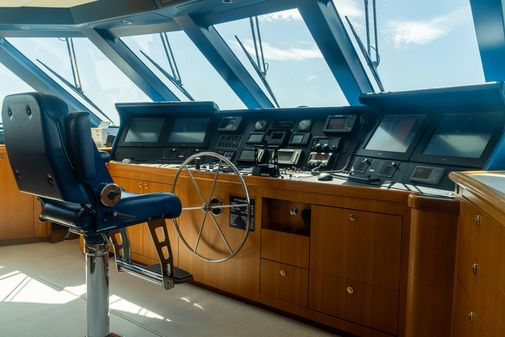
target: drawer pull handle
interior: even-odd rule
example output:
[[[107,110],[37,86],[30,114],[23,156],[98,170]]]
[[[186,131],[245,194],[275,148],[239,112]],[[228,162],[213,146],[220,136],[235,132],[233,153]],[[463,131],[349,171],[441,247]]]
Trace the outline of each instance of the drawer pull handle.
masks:
[[[358,216],[356,214],[352,213],[350,213],[349,216],[349,221],[354,222],[358,220]]]
[[[142,184],[140,181],[138,184],[139,189],[140,188],[142,188]]]
[[[468,315],[468,320],[473,323],[474,322],[476,318],[476,314],[473,312],[469,312]]]
[[[283,277],[285,277],[287,274],[286,270],[282,269],[280,271],[280,275]]]
[[[471,272],[476,275],[478,271],[478,265],[477,263],[473,263],[471,266]]]
[[[481,221],[481,219],[480,215],[476,215],[475,219],[475,223],[476,225],[480,225]]]
[[[348,294],[352,294],[350,295],[354,294],[354,288],[349,286],[349,287],[346,288]]]
[[[144,186],[145,189],[147,190],[149,187],[150,186],[146,183]]]

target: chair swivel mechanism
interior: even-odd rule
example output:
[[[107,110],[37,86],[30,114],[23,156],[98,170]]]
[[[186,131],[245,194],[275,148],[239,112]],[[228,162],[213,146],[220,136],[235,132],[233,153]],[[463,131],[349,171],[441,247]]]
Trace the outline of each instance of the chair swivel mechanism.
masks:
[[[172,288],[174,284],[191,280],[191,275],[173,267],[172,253],[165,219],[179,217],[182,204],[176,195],[169,193],[135,194],[126,192],[114,183],[106,167],[108,155],[98,151],[91,137],[89,114],[84,112],[69,112],[66,104],[56,97],[38,93],[8,95],[4,101],[2,111],[6,147],[13,172],[20,191],[34,195],[40,200],[42,208],[40,218],[68,227],[73,231],[84,235],[86,259],[87,306],[87,337],[116,336],[109,332],[108,242],[113,244],[118,272],[124,270],[161,285],[166,289]],[[147,222],[161,263],[154,268],[132,263],[128,234],[126,227]],[[157,235],[161,228],[164,237]]]

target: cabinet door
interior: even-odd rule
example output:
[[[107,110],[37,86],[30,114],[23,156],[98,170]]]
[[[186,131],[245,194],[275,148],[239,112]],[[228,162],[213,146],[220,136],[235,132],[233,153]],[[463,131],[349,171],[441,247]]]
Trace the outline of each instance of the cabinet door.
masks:
[[[142,240],[143,244],[142,249],[142,255],[150,259],[155,260],[154,262],[158,261],[158,258],[154,244],[147,224],[142,224]],[[171,247],[175,266],[179,265],[178,264],[178,236],[175,230],[173,223],[171,219],[167,219],[166,222],[168,230]],[[171,192],[172,185],[168,184],[144,181],[144,193]]]
[[[130,240],[131,250],[133,254],[143,255],[143,228],[142,230],[143,223],[138,225],[128,227],[128,232]],[[129,192],[134,193],[142,194],[144,190],[143,182],[141,180],[125,178],[118,177],[114,177],[114,182],[120,186],[125,190]]]
[[[341,318],[379,330],[392,334],[396,334],[397,330],[398,314],[398,292],[330,275],[317,272],[310,272],[309,289],[309,308],[337,317]]]
[[[310,262],[311,270],[354,280],[398,291],[399,283],[401,248],[402,218],[398,216],[328,207],[314,206],[312,210],[311,239],[310,245],[311,249]]]
[[[308,270],[263,259],[261,261],[261,291],[262,295],[299,306],[307,307],[308,279]]]
[[[1,185],[0,202],[0,240],[20,239],[31,238],[35,236],[34,227],[34,200],[33,196],[20,192],[12,172],[7,156],[4,152],[0,152],[0,181]]]

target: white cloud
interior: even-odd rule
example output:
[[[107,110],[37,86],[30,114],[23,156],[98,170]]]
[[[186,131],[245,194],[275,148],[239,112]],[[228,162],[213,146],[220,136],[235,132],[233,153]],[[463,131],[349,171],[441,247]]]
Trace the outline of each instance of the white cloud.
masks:
[[[364,13],[363,11],[357,3],[356,0],[333,0],[335,6],[341,17],[347,16],[350,18],[364,17]]]
[[[301,21],[302,19],[301,15],[297,9],[292,9],[288,10],[272,13],[265,15],[259,16],[260,20],[268,22],[283,21],[293,22],[294,21]]]
[[[293,47],[287,48],[279,48],[268,43],[263,42],[263,48],[265,59],[269,60],[278,61],[301,61],[313,59],[319,59],[323,58],[323,57],[319,49],[315,46],[308,48]],[[255,52],[252,40],[242,41],[245,47],[252,56]],[[235,41],[229,41],[230,45],[238,52],[239,49],[241,53],[242,52],[237,42]]]
[[[386,32],[391,35],[392,40],[396,48],[412,45],[424,45],[443,37],[455,28],[464,23],[472,17],[467,12],[471,9],[467,6],[466,6],[444,16],[437,17],[427,20],[391,20],[387,22],[387,27]]]

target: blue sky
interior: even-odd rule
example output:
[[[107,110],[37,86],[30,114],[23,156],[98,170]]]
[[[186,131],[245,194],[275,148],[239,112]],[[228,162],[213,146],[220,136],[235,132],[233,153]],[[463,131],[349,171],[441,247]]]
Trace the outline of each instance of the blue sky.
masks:
[[[387,91],[479,83],[484,79],[468,0],[429,0],[417,1],[395,0],[378,0],[377,4],[381,61],[378,70]],[[281,105],[287,107],[306,105],[312,106],[347,105],[339,86],[322,57],[297,10],[290,10],[260,17],[266,60],[269,65],[267,77]],[[117,122],[114,103],[128,101],[148,101],[147,97],[88,41],[83,39],[76,39],[76,49],[84,90],[91,98]],[[184,33],[174,32],[168,34],[186,88],[198,100],[214,100],[224,109],[245,107]],[[71,73],[64,42],[57,39],[11,39],[16,46],[34,60],[38,58],[47,63],[65,77],[71,80]],[[225,40],[248,69],[253,77],[257,78],[235,39],[235,34],[244,42],[248,50],[252,51],[252,42],[248,19],[215,26]],[[143,59],[138,51],[143,50],[167,69],[169,64],[163,54],[159,35],[151,35],[126,38],[125,42]],[[364,40],[364,10],[362,0],[333,0],[341,16],[348,16]],[[0,100],[7,94],[26,91],[30,88],[0,65]],[[167,82],[174,92],[181,94],[171,84]]]

